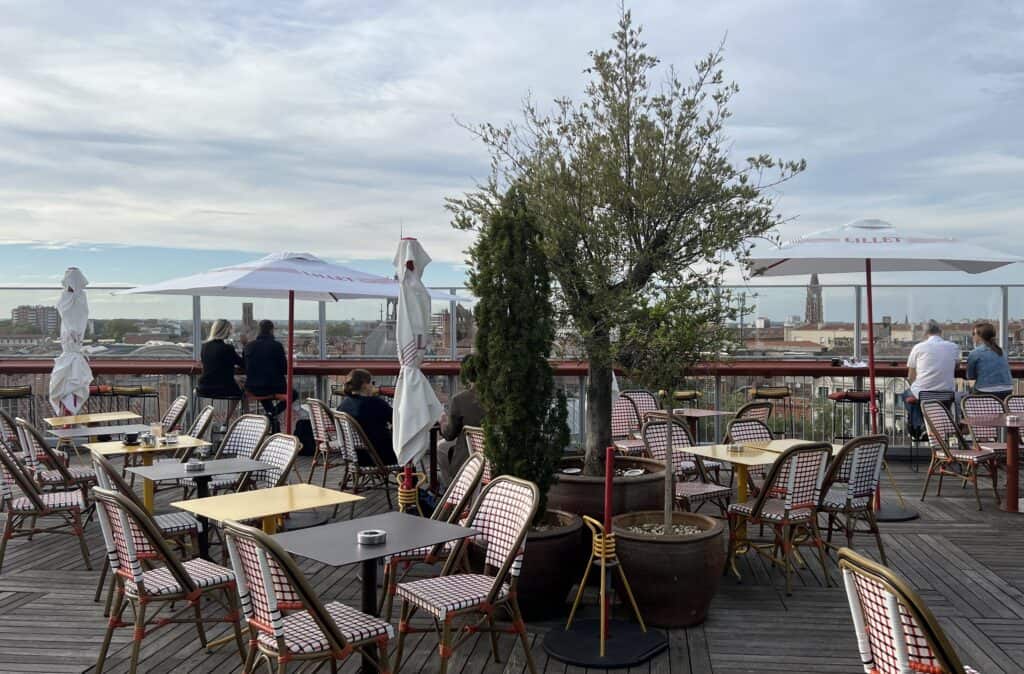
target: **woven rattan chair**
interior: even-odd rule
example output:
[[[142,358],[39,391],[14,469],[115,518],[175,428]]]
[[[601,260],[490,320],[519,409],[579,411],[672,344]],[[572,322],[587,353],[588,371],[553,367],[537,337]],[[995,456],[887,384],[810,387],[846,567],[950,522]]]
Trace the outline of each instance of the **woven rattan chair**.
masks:
[[[943,477],[947,475],[973,483],[978,510],[982,509],[977,481],[979,465],[986,467],[992,480],[997,505],[999,501],[997,460],[995,453],[990,450],[972,448],[964,438],[945,404],[937,401],[927,401],[920,403],[928,431],[929,444],[932,456],[922,493],[921,500],[925,498],[931,477],[937,474],[939,478],[936,495],[940,497]]]
[[[215,459],[238,458],[253,458],[269,432],[270,422],[264,415],[246,414],[238,417],[230,425],[214,457]],[[211,494],[226,490],[234,490],[240,485],[241,474],[227,474],[214,477],[211,481],[209,487]],[[187,499],[194,487],[194,481],[189,477],[181,481],[185,491],[184,499]]]
[[[961,413],[964,418],[986,416],[993,416],[1005,414],[1006,410],[1002,400],[995,396],[987,394],[972,394],[964,397],[961,401]],[[1007,451],[1006,443],[1000,441],[1000,432],[998,428],[969,425],[971,440],[975,449],[992,451],[995,455],[1000,464],[1005,464]]]
[[[188,406],[189,400],[188,396],[180,395],[173,400],[161,418],[160,422],[163,428],[164,432],[168,432],[178,430],[185,413]]]
[[[465,460],[432,514],[430,519],[455,523],[466,517],[468,507],[479,487],[483,473],[484,456],[473,453]],[[433,564],[445,560],[452,545],[434,545],[420,548],[389,557],[385,564],[384,594],[381,599],[381,615],[389,621],[392,614],[393,600],[399,582],[404,579],[410,568],[418,564]]]
[[[750,443],[769,442],[775,438],[764,420],[749,418],[735,418],[728,424],[726,434],[723,442],[727,444],[734,443]],[[748,483],[752,493],[756,494],[760,492],[761,486],[766,476],[771,464],[748,466]],[[730,486],[732,483],[732,477],[730,477]]]
[[[326,404],[321,400],[314,398],[308,398],[304,404],[310,419],[315,446],[307,482],[312,483],[313,477],[317,467],[323,465],[323,472],[321,486],[326,487],[327,475],[331,468],[342,466],[348,470],[349,457],[345,453],[341,439],[337,421]]]
[[[484,458],[483,468],[482,472],[481,485],[486,485],[491,481],[493,474],[491,463],[485,453],[485,434],[483,429],[479,427],[465,426],[463,432],[466,438],[467,444],[470,454],[477,454]]]
[[[95,670],[98,674],[102,672],[115,628],[134,627],[130,672],[137,672],[142,640],[156,629],[168,624],[185,623],[195,624],[201,645],[207,647],[204,622],[228,623],[232,625],[240,657],[246,659],[239,626],[234,574],[232,570],[200,558],[180,562],[168,547],[159,528],[145,511],[141,509],[125,494],[97,487],[95,494],[109,562],[117,583],[115,599]],[[201,602],[203,597],[217,601],[225,608],[225,615],[215,618],[204,618]],[[133,608],[134,623],[123,622],[122,617],[129,604]],[[143,561],[149,569],[144,571]]]
[[[58,454],[46,441],[40,431],[25,419],[17,418],[15,422],[19,432],[25,466],[31,470],[35,480],[43,490],[64,490],[77,489],[81,491],[84,502],[89,503],[89,489],[96,484],[96,473],[89,467],[67,465],[65,457]],[[38,457],[45,457],[43,462],[38,461]],[[53,467],[46,469],[44,465]]]
[[[964,666],[934,616],[917,593],[901,578],[888,568],[872,561],[850,549],[844,548],[839,551],[839,563],[856,633],[861,660],[866,674],[904,674],[910,672],[929,672],[939,674],[978,674],[974,669]]]
[[[767,426],[775,405],[767,400],[755,400],[746,403],[739,408],[734,416],[734,420],[753,419],[760,421]]]
[[[632,399],[627,396],[620,395],[615,401],[612,408],[611,430],[612,440],[632,438],[641,429],[642,419],[636,405]]]
[[[1007,397],[1004,401],[1006,411],[1011,414],[1024,415],[1024,395],[1018,395],[1014,394]]]
[[[187,430],[185,430],[185,435],[202,440],[208,434],[215,412],[215,408],[211,405],[206,405],[199,412]],[[194,446],[179,449],[170,457],[157,457],[156,462],[160,463],[167,462],[186,462],[191,457],[195,450]]]
[[[5,411],[0,408],[0,441],[6,442],[9,449],[17,454],[21,454],[23,450],[21,445],[16,423],[14,419]]]
[[[352,492],[357,494],[362,490],[383,490],[390,510],[392,506],[391,490],[398,485],[398,477],[403,468],[400,464],[385,465],[376,450],[355,418],[345,412],[334,411],[333,416],[337,419],[343,446],[350,459],[346,465],[340,487],[343,492],[351,479]]]
[[[872,507],[872,499],[878,486],[881,471],[888,444],[888,436],[876,435],[853,439],[846,443],[831,462],[822,486],[818,512],[828,515],[827,534],[827,543],[831,544],[833,532],[843,532],[846,538],[846,545],[851,547],[858,520],[866,523],[868,532],[874,535],[882,562],[886,563],[885,551]]]
[[[495,615],[497,609],[505,609],[511,614],[512,625],[509,631],[518,635],[524,648],[529,672],[536,673],[524,624],[516,597],[516,584],[525,547],[526,533],[536,513],[540,494],[534,483],[500,475],[483,488],[468,517],[469,526],[481,533],[472,540],[466,538],[458,542],[439,576],[397,585],[397,593],[403,602],[396,657],[396,674],[401,665],[404,642],[408,634],[426,631],[411,626],[410,621],[418,609],[430,613],[439,636],[440,674],[446,674],[453,650],[465,641],[465,637],[479,631],[490,631],[493,658],[498,661]],[[484,544],[484,573],[457,573],[467,552],[467,546]]]
[[[634,404],[640,419],[644,419],[647,413],[661,411],[662,408],[656,395],[650,391],[643,389],[633,389],[620,392],[620,396],[629,398]]]
[[[86,503],[79,489],[42,492],[15,455],[5,444],[0,443],[0,501],[6,514],[3,531],[0,535],[0,571],[2,567],[8,541],[14,538],[25,537],[31,539],[37,533],[55,533],[77,536],[80,548],[86,568],[91,570],[88,548],[85,540],[82,516],[86,509]],[[58,523],[38,526],[38,519],[52,520],[47,518],[60,519]],[[15,497],[13,489],[16,485],[23,495]]]
[[[827,586],[829,578],[825,557],[825,546],[817,522],[817,511],[822,483],[832,448],[827,443],[807,443],[797,445],[783,453],[773,465],[760,495],[743,503],[733,503],[728,508],[729,538],[729,562],[738,577],[735,561],[739,546],[748,546],[784,568],[786,593],[791,595],[791,572],[796,560],[795,545],[810,544],[816,548]],[[769,546],[754,544],[748,540],[740,540],[739,531],[744,519],[748,525],[770,526],[774,532],[774,541]]]
[[[337,672],[337,664],[354,654],[366,655],[365,646],[377,646],[376,667],[382,673],[390,672],[387,647],[395,631],[389,623],[335,601],[322,603],[301,570],[274,539],[256,528],[229,521],[223,524],[243,614],[250,631],[249,649],[244,668],[244,672],[253,672],[258,659],[277,660],[277,672],[284,672],[289,662],[331,662],[331,672]]]
[[[270,464],[270,467],[244,474],[239,486],[239,490],[265,489],[287,484],[293,467],[301,448],[301,443],[297,437],[293,435],[278,433],[266,438],[253,457],[256,460]]]
[[[675,482],[675,503],[684,511],[697,511],[708,501],[719,507],[724,517],[731,493],[730,486],[720,484],[709,475],[711,468],[708,464],[719,466],[716,462],[704,462],[702,458],[684,450],[695,445],[684,420],[676,415],[665,412],[648,413],[641,432],[643,441],[649,455],[656,460],[667,464],[667,455],[669,435],[668,429],[671,422],[673,455],[672,469],[675,475],[694,478],[692,480]]]

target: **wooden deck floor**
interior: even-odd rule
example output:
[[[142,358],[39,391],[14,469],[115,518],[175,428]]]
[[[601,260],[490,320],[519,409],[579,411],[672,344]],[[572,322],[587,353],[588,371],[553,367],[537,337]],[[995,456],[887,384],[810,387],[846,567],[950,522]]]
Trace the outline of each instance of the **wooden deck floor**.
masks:
[[[918,502],[923,475],[895,465],[896,481],[922,518],[910,523],[883,525],[889,562],[919,590],[937,616],[966,662],[986,674],[1024,671],[1024,520],[996,511],[991,496],[983,497],[984,512],[975,511],[971,492],[947,483],[945,496]],[[844,592],[836,586],[826,588],[814,569],[801,571],[791,597],[784,596],[779,575],[754,558],[742,560],[743,583],[726,576],[705,625],[669,633],[670,649],[648,664],[628,670],[629,674],[777,672],[861,672]],[[102,607],[91,600],[99,571],[86,571],[72,539],[43,535],[32,542],[20,539],[11,542],[0,579],[0,672],[90,672],[105,628]],[[143,672],[227,672],[240,670],[236,652],[225,647],[211,654],[199,648],[194,630],[184,625],[160,628],[143,642]],[[502,663],[492,661],[486,637],[457,652],[450,672],[520,673],[526,669],[521,649],[508,637],[501,638]],[[359,587],[355,568],[329,568],[305,560],[302,565],[323,597],[358,605]],[[402,671],[411,674],[437,671],[435,640],[429,635],[413,639]],[[540,636],[552,625],[530,624],[532,648],[539,670],[552,673],[581,674],[585,671],[551,660],[543,653]],[[106,671],[123,671],[130,646],[128,629],[116,635]],[[88,529],[94,567],[98,569],[103,556],[99,528],[94,522]],[[384,510],[382,497],[359,505],[357,516]],[[175,492],[160,492],[158,499],[164,504]],[[874,547],[863,540],[861,547],[874,557]],[[353,660],[342,671],[357,671]]]

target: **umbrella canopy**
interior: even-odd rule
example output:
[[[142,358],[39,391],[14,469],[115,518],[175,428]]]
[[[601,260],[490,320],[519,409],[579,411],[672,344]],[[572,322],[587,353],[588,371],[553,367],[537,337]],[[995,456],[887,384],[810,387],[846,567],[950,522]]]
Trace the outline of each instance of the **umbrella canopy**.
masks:
[[[422,273],[431,260],[418,241],[413,238],[403,238],[400,242],[394,261],[401,288],[397,310],[396,337],[400,367],[394,400],[395,413],[393,419],[393,446],[401,464],[414,462],[428,449],[430,429],[441,415],[442,406],[430,384],[420,369],[429,339],[431,306],[430,295],[422,282]]]
[[[865,271],[865,260],[870,259],[873,272],[908,271],[960,271],[973,274],[989,271],[1008,264],[1023,261],[1019,257],[988,249],[948,237],[901,233],[890,223],[875,219],[863,219],[840,227],[811,234],[763,251],[754,250],[751,267],[754,275],[776,276],[818,273],[859,273]]]
[[[70,267],[66,271],[62,281],[63,291],[56,305],[61,319],[60,338],[63,353],[55,359],[50,379],[49,400],[56,414],[77,413],[89,397],[89,387],[94,377],[82,351],[83,342],[88,323],[88,303],[85,289],[89,281],[77,267]]]

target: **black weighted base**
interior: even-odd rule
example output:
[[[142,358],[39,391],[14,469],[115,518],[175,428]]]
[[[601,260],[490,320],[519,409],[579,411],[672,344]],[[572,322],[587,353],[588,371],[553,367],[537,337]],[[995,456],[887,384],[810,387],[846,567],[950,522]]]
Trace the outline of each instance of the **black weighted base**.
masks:
[[[877,522],[901,522],[914,520],[920,517],[919,513],[911,509],[896,505],[883,503],[875,515]]]
[[[544,636],[543,649],[553,658],[571,665],[592,668],[620,668],[634,666],[649,660],[667,648],[668,644],[667,637],[662,631],[650,628],[644,633],[637,623],[615,620],[609,621],[608,636],[606,643],[606,653],[603,658],[599,656],[600,642],[600,621],[596,619],[575,621],[571,629],[567,631],[560,627],[554,627]]]

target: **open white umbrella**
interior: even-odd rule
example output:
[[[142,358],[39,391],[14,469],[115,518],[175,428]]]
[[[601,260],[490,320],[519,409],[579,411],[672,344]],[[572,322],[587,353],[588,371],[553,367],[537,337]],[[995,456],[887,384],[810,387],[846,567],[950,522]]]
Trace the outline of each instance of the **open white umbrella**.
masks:
[[[402,238],[393,262],[401,285],[397,313],[396,338],[400,368],[394,398],[393,445],[400,463],[407,464],[417,461],[428,448],[430,429],[441,415],[442,406],[429,382],[420,370],[429,340],[431,305],[431,295],[422,283],[422,273],[431,260],[416,238]]]
[[[88,303],[85,289],[89,281],[77,267],[70,267],[66,271],[62,281],[63,291],[56,305],[61,319],[60,338],[62,353],[54,360],[54,367],[50,377],[49,400],[56,414],[60,415],[77,413],[89,397],[89,387],[94,376],[82,351],[83,342],[88,323]]]
[[[375,298],[398,298],[400,288],[398,280],[366,273],[328,262],[308,253],[283,252],[269,255],[260,259],[118,292],[117,294],[165,294],[199,296],[261,297],[288,300],[287,395],[286,429],[291,429],[292,409],[290,392],[293,388],[294,335],[294,303],[296,299],[318,301],[336,301],[340,299]],[[435,293],[436,298],[447,300],[453,299],[451,295]]]

